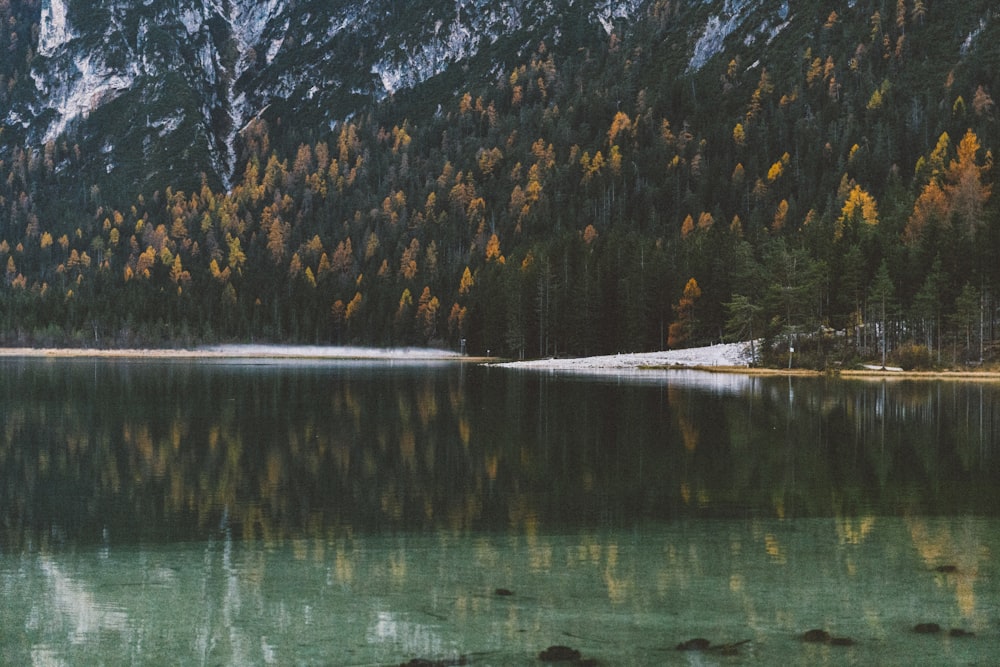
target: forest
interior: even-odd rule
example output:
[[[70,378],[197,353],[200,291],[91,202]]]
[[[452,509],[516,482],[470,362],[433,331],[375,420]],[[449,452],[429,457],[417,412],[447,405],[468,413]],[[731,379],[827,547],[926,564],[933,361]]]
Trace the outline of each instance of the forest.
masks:
[[[185,346],[225,340],[441,347],[514,358],[581,355],[683,347],[727,340],[760,340],[760,364],[784,364],[795,347],[794,365],[821,368],[873,359],[910,368],[978,364],[996,359],[1000,242],[992,151],[1000,136],[993,91],[998,87],[997,49],[987,30],[973,42],[954,28],[993,12],[988,4],[914,0],[815,4],[815,16],[800,16],[774,42],[727,50],[696,71],[687,70],[684,2],[651,1],[640,21],[536,43],[503,66],[477,60],[368,107],[331,129],[318,129],[289,117],[262,115],[239,134],[239,168],[229,188],[204,173],[155,184],[102,177],[73,129],[43,146],[19,146],[0,162],[0,342],[6,345]],[[28,55],[2,65],[8,91],[26,74],[33,28],[8,5],[0,48]]]

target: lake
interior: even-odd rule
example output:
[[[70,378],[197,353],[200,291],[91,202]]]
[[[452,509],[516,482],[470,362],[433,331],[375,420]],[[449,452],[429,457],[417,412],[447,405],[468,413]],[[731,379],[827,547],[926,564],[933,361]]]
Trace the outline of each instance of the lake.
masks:
[[[508,370],[455,362],[351,361],[1,359],[0,375],[0,665],[400,665],[418,657],[439,664],[536,665],[546,647],[566,644],[597,665],[989,664],[1000,652],[1000,383],[764,378],[686,371],[645,371],[596,376]],[[708,650],[682,651],[675,647],[695,637],[711,641]],[[808,630],[828,631],[830,640],[803,641]],[[937,624],[937,632],[915,632],[916,624]]]

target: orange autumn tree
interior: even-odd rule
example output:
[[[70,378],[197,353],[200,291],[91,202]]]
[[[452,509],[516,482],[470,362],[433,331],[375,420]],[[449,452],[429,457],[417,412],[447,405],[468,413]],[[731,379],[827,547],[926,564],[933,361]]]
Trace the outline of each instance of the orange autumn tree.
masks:
[[[420,296],[416,316],[421,333],[425,341],[433,339],[437,334],[437,320],[440,303],[438,298],[432,294],[429,286],[425,286]]]
[[[982,149],[977,136],[972,130],[968,130],[958,145],[955,157],[945,165],[946,154],[951,146],[947,133],[942,134],[936,147],[928,159],[920,158],[916,169],[918,178],[923,177],[927,180],[915,202],[914,207],[903,233],[903,240],[908,245],[913,245],[919,241],[930,226],[937,225],[947,229],[954,223],[958,225],[958,233],[971,238],[984,222],[984,207],[991,194],[991,187],[986,181],[992,162],[992,155],[988,150],[980,161],[979,153]]]
[[[926,184],[915,202],[913,210],[903,231],[903,242],[908,245],[914,245],[920,240],[927,229],[934,225],[946,225],[949,215],[949,203],[946,195],[937,179],[933,179]]]
[[[959,143],[956,156],[949,164],[945,176],[945,190],[950,200],[952,215],[960,227],[960,232],[971,237],[984,222],[984,207],[991,194],[991,186],[985,182],[992,162],[992,155],[988,150],[981,164],[979,157],[981,146],[975,133],[970,128]]]
[[[691,336],[696,325],[695,311],[695,303],[701,296],[701,290],[696,280],[692,276],[686,284],[679,302],[673,307],[678,318],[670,325],[668,335],[668,347],[675,348],[684,344]]]

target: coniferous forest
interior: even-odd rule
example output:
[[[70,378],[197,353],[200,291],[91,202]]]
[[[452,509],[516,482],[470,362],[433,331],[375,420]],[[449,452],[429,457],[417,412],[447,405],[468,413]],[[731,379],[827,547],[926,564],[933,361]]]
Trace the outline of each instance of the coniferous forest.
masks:
[[[998,23],[991,3],[918,0],[803,3],[778,38],[728,47],[692,71],[686,2],[647,2],[639,19],[605,30],[566,25],[559,40],[537,39],[518,52],[483,53],[413,88],[365,105],[331,127],[272,108],[241,131],[232,183],[171,163],[169,181],[151,182],[136,173],[104,173],[94,166],[101,147],[73,127],[45,145],[7,144],[0,168],[0,339],[6,345],[169,346],[228,341],[394,346],[431,345],[513,357],[584,355],[681,347],[728,340],[761,339],[763,363],[786,363],[789,344],[796,349],[795,365],[817,367],[875,358],[910,368],[983,362],[995,359],[1000,298],[1000,227],[992,153],[1000,140]],[[28,76],[38,3],[2,3],[0,95],[12,95]]]

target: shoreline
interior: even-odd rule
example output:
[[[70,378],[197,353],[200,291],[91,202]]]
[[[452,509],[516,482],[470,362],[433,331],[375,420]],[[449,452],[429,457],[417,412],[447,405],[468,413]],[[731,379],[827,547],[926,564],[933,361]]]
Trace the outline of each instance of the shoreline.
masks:
[[[227,359],[344,361],[349,360],[387,361],[446,361],[484,363],[490,358],[464,356],[456,352],[427,348],[378,348],[319,346],[226,345],[192,348],[58,348],[0,347],[0,358],[48,358],[52,359],[195,360]]]
[[[868,380],[872,379],[889,380],[972,380],[1000,382],[1000,371],[949,370],[931,371],[879,369],[850,369],[823,371],[823,370],[775,368],[740,366],[691,366],[671,365],[669,366],[646,366],[638,367],[644,370],[696,370],[708,373],[729,374],[759,377],[827,377],[838,379]]]
[[[718,357],[718,346],[652,353],[623,354],[573,358],[509,361],[494,357],[464,356],[457,352],[430,348],[375,348],[357,347],[236,344],[186,348],[66,348],[0,347],[0,358],[143,360],[218,360],[451,362],[481,364],[493,367],[538,372],[599,373],[637,371],[690,371],[758,377],[824,377],[861,380],[943,380],[1000,382],[1000,370],[974,370],[954,369],[929,371],[874,367],[828,370],[752,367],[740,361]]]

